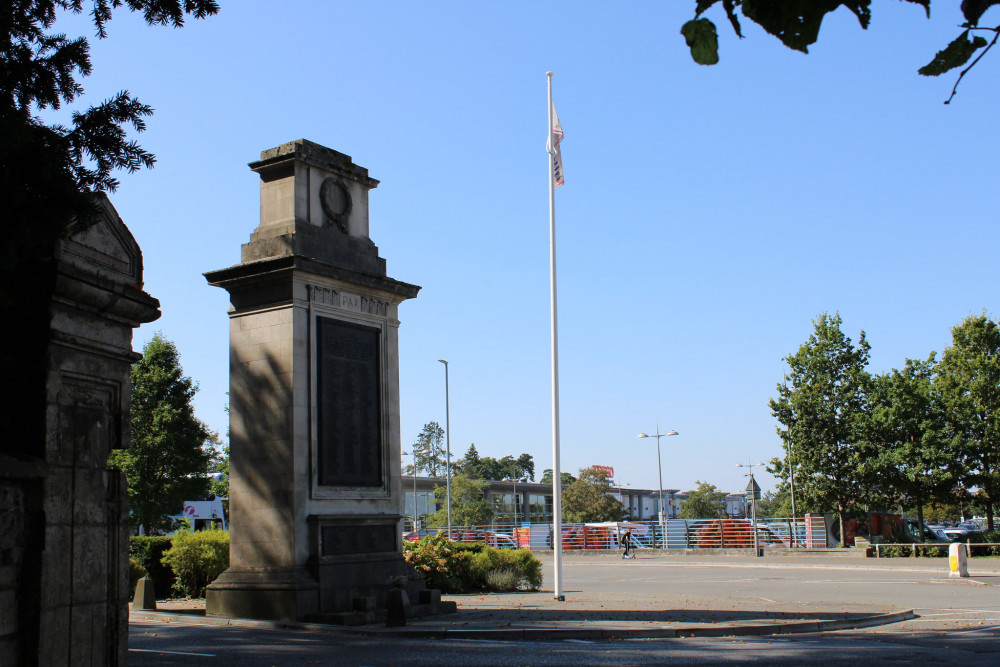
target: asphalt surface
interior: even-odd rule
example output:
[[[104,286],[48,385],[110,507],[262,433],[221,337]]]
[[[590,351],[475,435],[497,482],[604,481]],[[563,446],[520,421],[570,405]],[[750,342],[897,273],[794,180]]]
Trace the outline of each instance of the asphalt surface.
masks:
[[[556,599],[553,589],[532,592],[444,596],[458,604],[458,613],[411,620],[404,628],[372,626],[344,627],[315,624],[205,618],[200,601],[161,602],[155,612],[133,611],[131,620],[195,621],[201,624],[296,629],[378,637],[525,640],[571,639],[588,640],[643,638],[744,636],[823,632],[917,621],[921,611],[947,625],[948,620],[936,603],[945,592],[952,603],[945,609],[981,607],[995,597],[992,587],[1000,583],[1000,560],[980,559],[971,562],[969,579],[950,579],[947,559],[870,559],[823,555],[754,558],[740,555],[679,556],[640,552],[638,558],[624,561],[614,553],[564,555],[562,575],[564,600]],[[546,584],[554,582],[553,555],[542,553]]]

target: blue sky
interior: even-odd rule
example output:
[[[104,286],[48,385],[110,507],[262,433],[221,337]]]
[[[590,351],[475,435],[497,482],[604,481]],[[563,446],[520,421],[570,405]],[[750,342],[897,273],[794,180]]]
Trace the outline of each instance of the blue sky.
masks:
[[[781,446],[767,404],[785,368],[781,359],[806,340],[819,313],[839,311],[852,339],[864,328],[872,345],[871,371],[882,372],[949,345],[951,328],[970,313],[997,312],[996,158],[997,56],[988,57],[967,77],[952,105],[944,106],[955,77],[921,78],[915,71],[958,34],[959,10],[941,1],[930,21],[910,3],[877,2],[868,32],[844,9],[829,17],[810,56],[790,51],[747,21],[739,41],[718,12],[722,62],[711,69],[693,64],[678,29],[693,14],[693,1],[611,3],[465,2],[277,2],[223,0],[221,14],[178,30],[146,27],[139,18],[120,12],[109,25],[109,40],[91,40],[94,74],[83,81],[88,105],[126,89],[157,110],[140,142],[159,157],[155,169],[123,176],[112,201],[144,250],[146,290],[161,301],[164,317],[136,332],[137,350],[158,331],[178,344],[185,372],[199,383],[196,411],[212,428],[224,433],[228,366],[227,293],[207,285],[201,273],[234,265],[258,220],[258,177],[245,166],[263,150],[302,137],[350,155],[382,183],[371,195],[371,235],[394,278],[423,286],[419,297],[400,306],[402,438],[405,450],[428,421],[445,419],[443,357],[450,361],[452,454],[459,458],[473,442],[482,455],[533,454],[538,472],[551,465],[546,108],[546,71],[554,70],[554,97],[563,127],[566,185],[557,191],[563,471],[596,464],[615,466],[618,482],[652,489],[657,485],[655,440],[636,440],[639,431],[677,429],[681,436],[663,440],[663,486],[689,490],[701,479],[733,492],[747,483],[734,464],[780,456]],[[71,35],[93,33],[81,18],[56,24]]]

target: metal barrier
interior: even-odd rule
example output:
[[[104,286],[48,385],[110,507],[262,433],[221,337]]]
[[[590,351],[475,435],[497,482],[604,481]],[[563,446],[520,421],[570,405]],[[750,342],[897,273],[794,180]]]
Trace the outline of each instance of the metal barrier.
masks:
[[[627,529],[631,529],[633,546],[638,549],[717,549],[721,548],[752,549],[756,532],[756,547],[764,549],[773,548],[784,549],[807,548],[807,530],[806,520],[783,518],[760,520],[755,523],[750,519],[670,519],[660,523],[656,521],[634,521],[562,524],[561,546],[563,550],[621,549],[620,536]],[[534,524],[497,523],[487,526],[453,527],[452,535],[457,541],[482,542],[492,546],[525,548],[543,550],[552,549],[552,523]],[[440,527],[407,534],[413,538],[445,531]]]

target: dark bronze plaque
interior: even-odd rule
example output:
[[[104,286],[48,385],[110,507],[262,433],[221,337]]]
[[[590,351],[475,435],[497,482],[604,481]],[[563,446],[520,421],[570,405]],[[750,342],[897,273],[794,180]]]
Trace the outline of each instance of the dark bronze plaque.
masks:
[[[379,345],[380,331],[375,328],[343,322],[320,316],[317,320],[316,366],[317,370],[318,476],[320,485],[331,486],[379,487],[383,485],[382,467]]]
[[[321,556],[328,556],[393,552],[397,550],[396,539],[397,527],[394,523],[384,525],[327,525],[321,527]]]

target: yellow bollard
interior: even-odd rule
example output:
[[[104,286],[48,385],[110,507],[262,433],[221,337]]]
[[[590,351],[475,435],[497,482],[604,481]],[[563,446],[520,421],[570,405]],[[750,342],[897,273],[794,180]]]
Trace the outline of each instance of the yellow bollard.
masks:
[[[967,562],[967,548],[965,544],[957,543],[952,543],[949,548],[949,559],[950,571],[949,576],[953,578],[963,578],[968,577]]]

